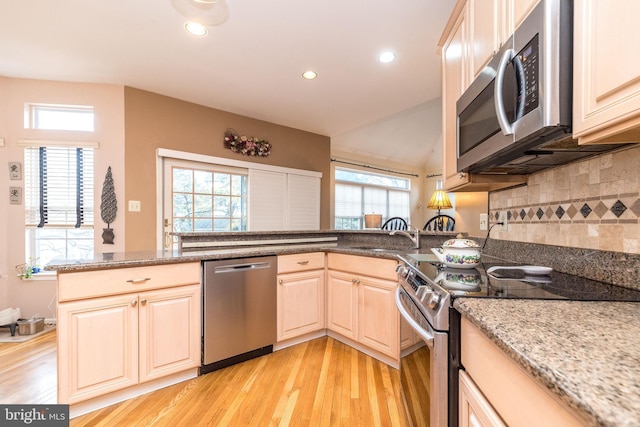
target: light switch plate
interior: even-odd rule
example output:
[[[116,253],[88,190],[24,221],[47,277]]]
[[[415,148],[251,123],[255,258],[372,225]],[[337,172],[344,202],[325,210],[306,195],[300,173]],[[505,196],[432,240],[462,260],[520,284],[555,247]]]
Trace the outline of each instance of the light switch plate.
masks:
[[[141,202],[139,201],[133,200],[129,200],[128,204],[128,208],[129,212],[140,212],[141,210]]]

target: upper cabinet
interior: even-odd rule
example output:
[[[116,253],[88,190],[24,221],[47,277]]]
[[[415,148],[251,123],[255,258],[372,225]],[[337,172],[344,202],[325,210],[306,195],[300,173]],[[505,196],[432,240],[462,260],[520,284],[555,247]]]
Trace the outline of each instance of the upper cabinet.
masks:
[[[640,39],[640,27],[637,22],[640,11],[640,3],[636,0],[619,0],[613,8],[610,2],[603,0],[574,1],[574,92],[573,131],[580,143],[633,142],[640,142],[640,56],[636,54],[636,41]]]
[[[583,0],[574,2],[573,134],[580,144],[640,142],[640,56],[634,54],[634,41],[640,38],[640,28],[635,21],[640,14],[640,2],[633,0],[621,0],[614,9],[606,0]],[[448,22],[440,42],[442,58],[443,174],[443,188],[449,191],[489,191],[513,186],[527,181],[525,176],[503,175],[478,175],[457,172],[456,102],[463,92],[480,73],[496,52],[541,0],[459,0]]]
[[[526,14],[534,7],[523,3],[537,3],[530,0],[471,0],[458,2],[441,38],[442,84],[443,152],[443,189],[450,191],[491,191],[516,185],[525,181],[524,177],[516,175],[482,175],[462,173],[457,171],[456,103],[458,99],[512,32],[513,24],[513,13],[517,10],[519,14]]]
[[[469,182],[469,174],[457,173],[456,124],[456,102],[467,85],[468,77],[464,67],[469,63],[466,53],[467,40],[467,8],[463,7],[449,29],[448,35],[444,41],[441,54],[442,64],[442,109],[443,131],[443,188],[447,190],[465,185]]]

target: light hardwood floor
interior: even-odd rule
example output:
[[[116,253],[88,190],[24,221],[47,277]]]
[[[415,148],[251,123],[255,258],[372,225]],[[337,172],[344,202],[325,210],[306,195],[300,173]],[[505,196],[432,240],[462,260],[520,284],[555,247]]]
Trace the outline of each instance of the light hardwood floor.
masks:
[[[131,399],[71,420],[71,426],[241,426],[407,426],[402,397],[398,371],[364,354],[329,337],[324,337],[275,352],[275,353],[207,374],[191,380]],[[27,343],[31,349],[17,350],[0,343],[0,403],[10,398],[15,403],[55,403],[55,334],[51,332],[50,337]],[[36,401],[26,392],[15,395],[8,388],[44,389]],[[39,374],[24,372],[35,368],[48,372]],[[4,377],[14,370],[21,372]]]

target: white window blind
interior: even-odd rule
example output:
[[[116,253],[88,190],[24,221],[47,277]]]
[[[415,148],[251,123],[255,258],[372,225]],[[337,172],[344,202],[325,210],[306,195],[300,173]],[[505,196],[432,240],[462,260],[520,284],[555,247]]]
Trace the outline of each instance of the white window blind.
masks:
[[[335,184],[335,217],[359,217],[363,215],[362,196],[362,188],[359,186],[340,184]]]
[[[58,227],[92,227],[94,223],[94,200],[93,149],[87,148],[53,147],[30,147],[25,149],[25,200],[26,222],[27,228]]]

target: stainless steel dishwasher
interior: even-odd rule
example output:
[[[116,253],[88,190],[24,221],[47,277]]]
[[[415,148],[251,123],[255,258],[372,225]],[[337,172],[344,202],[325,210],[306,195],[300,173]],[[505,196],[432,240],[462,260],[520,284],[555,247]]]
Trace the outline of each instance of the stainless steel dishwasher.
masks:
[[[203,319],[202,328],[203,346],[201,374],[205,373],[272,352],[276,341],[277,313],[276,288],[277,256],[260,257],[243,258],[209,261],[203,263]]]

